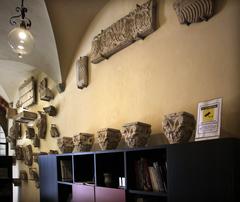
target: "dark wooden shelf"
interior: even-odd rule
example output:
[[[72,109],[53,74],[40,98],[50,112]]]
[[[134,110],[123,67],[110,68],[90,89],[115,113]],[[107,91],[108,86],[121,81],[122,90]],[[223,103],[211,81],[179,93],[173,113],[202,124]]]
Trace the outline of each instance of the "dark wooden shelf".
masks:
[[[163,197],[167,197],[167,193],[165,192],[153,192],[149,191],[135,190],[129,190],[128,193],[133,194],[145,196],[152,196]]]

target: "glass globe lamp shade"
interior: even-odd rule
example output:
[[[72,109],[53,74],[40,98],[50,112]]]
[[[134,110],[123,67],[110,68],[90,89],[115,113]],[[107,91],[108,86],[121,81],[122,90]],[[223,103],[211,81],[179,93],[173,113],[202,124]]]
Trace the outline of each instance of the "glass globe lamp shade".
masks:
[[[34,44],[34,38],[30,32],[26,29],[25,28],[17,27],[10,31],[8,35],[8,42],[10,46],[13,50],[15,52],[21,55],[24,55],[29,53],[32,51]]]

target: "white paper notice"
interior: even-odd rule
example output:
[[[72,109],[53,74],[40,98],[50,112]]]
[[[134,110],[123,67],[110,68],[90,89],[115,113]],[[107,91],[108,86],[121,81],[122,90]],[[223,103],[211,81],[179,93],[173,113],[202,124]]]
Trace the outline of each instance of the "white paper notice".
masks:
[[[211,101],[202,102],[198,104],[198,110],[197,127],[195,139],[195,141],[200,140],[206,139],[210,139],[219,138],[220,134],[221,120],[221,112],[222,102],[222,98],[217,98],[219,99],[209,100]]]

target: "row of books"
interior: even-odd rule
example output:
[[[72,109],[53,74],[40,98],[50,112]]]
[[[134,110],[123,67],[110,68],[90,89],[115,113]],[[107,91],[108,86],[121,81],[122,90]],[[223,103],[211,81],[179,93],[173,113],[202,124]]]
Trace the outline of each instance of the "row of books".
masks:
[[[157,161],[151,162],[146,159],[147,158],[142,158],[139,160],[135,161],[136,184],[137,189],[147,191],[163,192],[167,192],[167,165],[166,161]]]

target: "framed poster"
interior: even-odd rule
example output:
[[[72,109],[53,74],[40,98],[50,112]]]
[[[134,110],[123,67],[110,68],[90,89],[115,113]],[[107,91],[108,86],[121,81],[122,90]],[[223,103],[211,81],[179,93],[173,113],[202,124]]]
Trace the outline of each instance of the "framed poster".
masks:
[[[220,137],[221,119],[222,98],[216,98],[218,99],[209,100],[209,101],[201,102],[198,104],[198,108],[197,127],[195,141],[202,140],[219,138]]]

